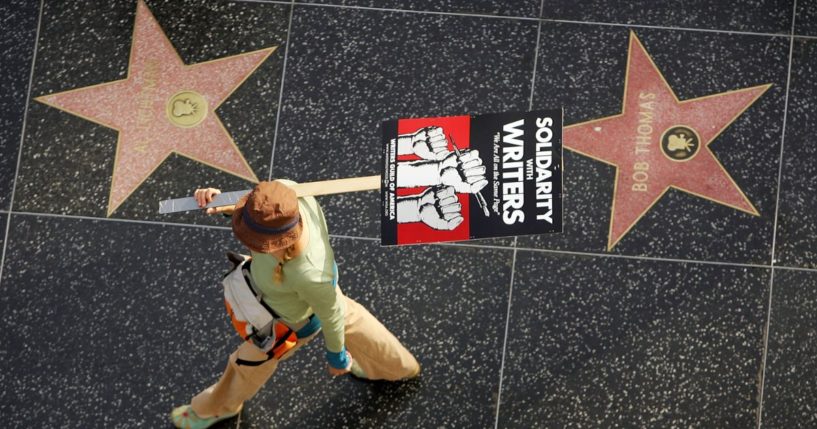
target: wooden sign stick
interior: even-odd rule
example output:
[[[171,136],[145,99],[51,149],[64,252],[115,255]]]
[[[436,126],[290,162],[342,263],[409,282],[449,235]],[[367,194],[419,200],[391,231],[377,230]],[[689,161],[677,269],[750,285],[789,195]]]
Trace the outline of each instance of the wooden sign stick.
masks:
[[[381,175],[360,177],[330,180],[313,182],[302,183],[290,186],[295,190],[297,197],[308,196],[314,196],[352,192],[372,190],[380,189],[381,179]]]
[[[370,176],[311,182],[290,185],[298,197],[324,195],[380,189],[381,181],[381,175]],[[193,197],[178,198],[161,201],[159,209],[160,214],[228,206],[234,205],[242,197],[252,190],[244,190],[223,193],[215,196],[212,202],[202,209]]]

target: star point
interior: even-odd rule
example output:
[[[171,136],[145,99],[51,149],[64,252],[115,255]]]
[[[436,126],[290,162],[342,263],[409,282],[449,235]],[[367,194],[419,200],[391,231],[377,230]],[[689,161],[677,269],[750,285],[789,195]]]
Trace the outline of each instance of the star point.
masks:
[[[254,183],[259,180],[214,111],[278,48],[271,47],[190,65],[185,64],[144,2],[139,0],[137,6],[127,77],[124,79],[37,97],[36,101],[118,131],[118,138],[107,211],[109,217],[172,154],[178,154]]]
[[[708,146],[772,85],[767,84],[681,101],[677,97],[635,33],[630,31],[628,57],[621,113],[565,127],[564,143],[565,148],[616,167],[616,174],[607,249],[611,250],[663,196],[670,189],[675,189],[757,216],[759,212],[731,177]],[[672,220],[666,220],[668,228],[673,227]]]

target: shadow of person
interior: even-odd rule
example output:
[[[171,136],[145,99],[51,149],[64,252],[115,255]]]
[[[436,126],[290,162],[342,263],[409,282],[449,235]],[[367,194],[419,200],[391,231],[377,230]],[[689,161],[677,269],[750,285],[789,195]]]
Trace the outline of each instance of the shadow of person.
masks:
[[[382,428],[398,422],[402,425],[415,422],[418,426],[423,420],[423,415],[411,415],[407,411],[419,408],[417,403],[424,388],[428,383],[424,381],[422,375],[414,379],[400,382],[356,379],[350,376],[342,389],[341,400],[331,401],[332,405],[317,412],[313,409],[302,414],[294,420],[298,422],[297,427],[347,428]]]

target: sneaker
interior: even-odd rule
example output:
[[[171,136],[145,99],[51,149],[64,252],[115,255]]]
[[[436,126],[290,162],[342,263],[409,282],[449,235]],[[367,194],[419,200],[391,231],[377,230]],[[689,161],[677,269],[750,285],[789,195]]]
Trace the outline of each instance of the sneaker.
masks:
[[[176,427],[182,429],[203,429],[208,428],[216,423],[236,416],[241,410],[240,408],[238,412],[226,415],[203,418],[199,417],[193,410],[190,405],[184,405],[174,409],[171,414],[171,420]]]

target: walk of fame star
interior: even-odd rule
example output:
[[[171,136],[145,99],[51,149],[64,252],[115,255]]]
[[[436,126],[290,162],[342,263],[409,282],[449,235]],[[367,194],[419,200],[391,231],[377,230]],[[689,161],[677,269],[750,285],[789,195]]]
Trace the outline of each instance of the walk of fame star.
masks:
[[[678,99],[635,34],[630,34],[623,103],[621,114],[566,126],[563,139],[565,148],[617,167],[607,249],[611,250],[671,187],[757,216],[759,213],[709,149],[709,144],[763,94],[771,85],[763,85],[682,101]],[[673,219],[666,219],[668,229],[675,227]]]
[[[117,130],[119,134],[107,212],[108,217],[174,152],[252,182],[259,181],[226,129],[214,112],[274,51],[275,47],[186,66],[143,1],[138,0],[127,79],[42,96],[35,100],[99,124]]]

